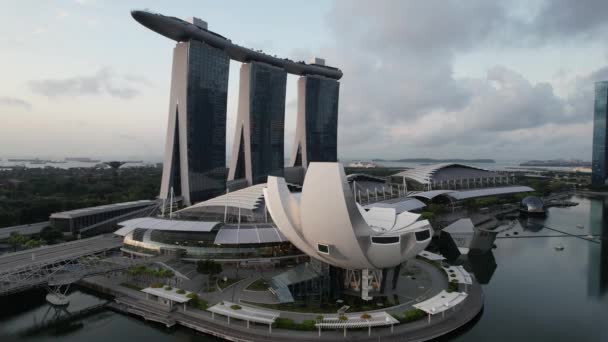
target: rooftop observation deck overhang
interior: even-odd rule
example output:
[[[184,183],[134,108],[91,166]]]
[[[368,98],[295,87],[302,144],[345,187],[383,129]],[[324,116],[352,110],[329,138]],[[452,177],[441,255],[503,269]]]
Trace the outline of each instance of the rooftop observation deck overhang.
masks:
[[[133,10],[131,13],[132,17],[141,24],[153,31],[178,42],[191,40],[198,40],[225,51],[231,59],[245,63],[253,61],[261,62],[282,68],[288,73],[298,75],[317,75],[339,80],[343,75],[342,71],[337,68],[316,64],[307,64],[303,62],[296,62],[285,58],[281,58],[273,56],[241,46],[234,44],[228,39],[214,32],[202,28],[178,18],[163,15],[143,10]]]

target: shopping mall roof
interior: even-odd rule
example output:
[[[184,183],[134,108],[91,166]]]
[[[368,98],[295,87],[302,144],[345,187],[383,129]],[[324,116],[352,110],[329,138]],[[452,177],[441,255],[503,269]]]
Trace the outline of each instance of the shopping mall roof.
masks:
[[[113,233],[117,235],[125,236],[136,229],[160,230],[177,231],[185,231],[208,232],[223,224],[219,222],[194,221],[178,220],[173,220],[151,217],[145,217],[143,218],[137,218],[117,223],[122,227]]]
[[[408,195],[408,197],[420,197],[429,200],[441,195],[446,195],[455,192],[454,190],[430,190],[432,191],[418,192]]]
[[[271,243],[279,243],[289,241],[278,230],[274,225],[268,224],[256,224],[254,225],[243,225],[239,226],[233,225],[226,225],[220,229],[215,239],[214,244],[218,245],[227,244],[248,244]]]
[[[505,195],[517,193],[531,192],[536,191],[532,188],[527,186],[509,186],[505,187],[488,188],[460,191],[448,194],[449,196],[457,200],[461,200],[473,198],[492,196]]]
[[[518,193],[531,192],[536,191],[532,188],[527,186],[508,186],[504,187],[499,187],[465,190],[434,190],[422,192],[416,192],[407,196],[410,197],[416,197],[431,200],[438,196],[444,195],[454,200],[465,200],[467,199],[494,196],[506,195]]]
[[[349,183],[353,181],[359,182],[360,181],[368,181],[372,182],[385,183],[386,179],[381,177],[362,173],[355,173],[347,175],[347,180]]]
[[[148,206],[156,204],[158,202],[151,200],[139,200],[137,201],[118,203],[78,209],[56,213],[51,214],[50,217],[52,219],[70,219],[89,215],[102,213],[131,208]]]
[[[200,208],[213,206],[214,207],[224,207],[226,206],[249,210],[254,210],[259,208],[263,203],[263,190],[266,184],[262,183],[239,190],[233,192],[229,192],[225,194],[196,204],[178,211],[176,213],[194,210]]]
[[[425,165],[403,171],[392,176],[395,177],[404,177],[422,184],[428,184],[434,182],[439,182],[445,180],[461,179],[486,178],[498,177],[497,173],[488,170],[456,163],[441,163],[437,164]]]

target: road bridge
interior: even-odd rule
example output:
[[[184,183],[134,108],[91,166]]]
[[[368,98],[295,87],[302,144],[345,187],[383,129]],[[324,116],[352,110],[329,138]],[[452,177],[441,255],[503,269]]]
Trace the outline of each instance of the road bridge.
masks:
[[[8,227],[0,228],[0,240],[8,239],[12,233],[18,233],[22,235],[32,235],[40,233],[44,228],[50,226],[50,221],[45,221],[43,222],[35,223]]]
[[[91,238],[16,252],[0,256],[0,296],[25,290],[34,287],[56,284],[63,284],[70,283],[89,275],[104,273],[130,267],[137,264],[154,262],[154,259],[131,259],[119,257],[105,257],[106,252],[119,248],[122,244],[122,237],[104,235]]]

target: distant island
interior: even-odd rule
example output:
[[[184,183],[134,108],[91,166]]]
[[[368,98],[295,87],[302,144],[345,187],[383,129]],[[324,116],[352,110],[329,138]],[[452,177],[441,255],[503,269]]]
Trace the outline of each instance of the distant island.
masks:
[[[556,167],[590,167],[592,163],[588,161],[576,160],[564,160],[558,159],[560,160],[532,160],[521,163],[520,166],[535,166]]]
[[[407,158],[403,159],[390,160],[378,159],[374,159],[371,161],[378,162],[402,162],[425,163],[495,163],[494,159],[443,159],[421,158]]]

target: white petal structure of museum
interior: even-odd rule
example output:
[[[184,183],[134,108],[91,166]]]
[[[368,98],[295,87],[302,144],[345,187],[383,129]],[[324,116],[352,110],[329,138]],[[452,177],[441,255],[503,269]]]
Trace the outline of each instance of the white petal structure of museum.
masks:
[[[281,233],[303,252],[314,258],[334,266],[349,270],[376,270],[394,267],[415,256],[430,243],[433,230],[428,220],[419,220],[420,215],[407,211],[397,214],[394,208],[373,207],[367,211],[357,203],[349,187],[343,167],[340,163],[312,163],[308,167],[301,194],[291,193],[283,178],[269,176],[264,195],[268,210]]]

